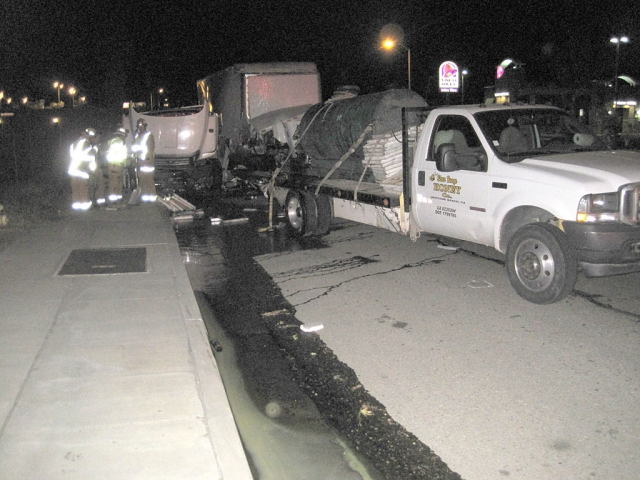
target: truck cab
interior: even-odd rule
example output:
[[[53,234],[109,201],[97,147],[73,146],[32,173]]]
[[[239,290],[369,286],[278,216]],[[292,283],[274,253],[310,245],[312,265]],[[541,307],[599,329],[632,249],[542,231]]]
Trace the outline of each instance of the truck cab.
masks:
[[[560,109],[546,106],[481,106],[439,108],[431,111],[422,129],[413,160],[411,194],[412,219],[420,230],[491,246],[506,254],[507,269],[512,283],[521,296],[538,303],[548,303],[572,291],[578,267],[589,277],[640,271],[640,228],[638,219],[640,180],[640,153],[628,151],[611,151],[586,127]]]

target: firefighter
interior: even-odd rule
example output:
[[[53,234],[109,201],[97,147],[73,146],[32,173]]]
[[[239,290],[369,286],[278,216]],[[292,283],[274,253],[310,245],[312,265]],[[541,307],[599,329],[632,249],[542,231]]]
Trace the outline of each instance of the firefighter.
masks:
[[[140,200],[144,202],[154,202],[156,199],[156,192],[154,180],[154,148],[155,146],[153,134],[147,130],[147,122],[142,118],[137,121],[137,127],[133,137],[131,149],[137,163],[138,182],[138,186],[140,190]]]
[[[72,199],[72,209],[77,210],[88,210],[92,205],[92,198],[95,186],[97,165],[96,161],[97,145],[97,133],[95,129],[91,128],[86,128],[78,140],[71,145],[70,150],[70,156],[71,158],[68,173],[71,177]]]
[[[97,206],[101,206],[105,205],[109,186],[109,172],[106,154],[108,146],[100,132],[98,132],[97,139],[97,147],[95,158],[97,166],[95,174],[95,178],[92,183],[92,199]]]
[[[106,159],[108,167],[108,201],[111,203],[117,203],[122,200],[124,183],[123,182],[123,171],[126,166],[128,151],[125,141],[128,131],[120,126],[106,143]]]

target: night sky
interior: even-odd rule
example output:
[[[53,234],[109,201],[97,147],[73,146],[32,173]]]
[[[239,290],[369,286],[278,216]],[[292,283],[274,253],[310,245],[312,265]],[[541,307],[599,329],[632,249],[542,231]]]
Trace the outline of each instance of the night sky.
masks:
[[[392,54],[379,50],[379,32],[385,24],[396,23],[404,28],[404,44],[411,49],[412,88],[433,103],[437,103],[437,68],[444,60],[452,60],[470,71],[465,84],[469,100],[481,101],[484,86],[493,84],[494,67],[507,57],[524,62],[528,80],[541,84],[576,85],[595,79],[614,78],[615,48],[608,40],[612,35],[627,34],[632,43],[620,46],[620,73],[640,79],[640,0],[590,2],[586,0],[502,1],[451,0],[389,1],[373,0],[275,1],[252,1],[66,0],[3,0],[0,9],[0,88],[18,98],[24,95],[55,101],[56,92],[51,85],[55,79],[77,87],[91,102],[107,106],[119,105],[124,100],[146,100],[153,89],[164,86],[174,104],[195,103],[195,82],[204,76],[237,63],[280,61],[306,61],[318,64],[325,99],[337,85],[358,84],[364,94],[390,88],[407,86],[407,54],[403,48]]]

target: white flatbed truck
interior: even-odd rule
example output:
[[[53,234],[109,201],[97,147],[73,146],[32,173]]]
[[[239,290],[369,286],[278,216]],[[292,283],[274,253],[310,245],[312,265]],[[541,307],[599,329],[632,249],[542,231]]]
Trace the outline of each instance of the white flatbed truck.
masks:
[[[291,230],[300,235],[324,235],[328,230],[333,216],[394,231],[415,239],[422,232],[488,245],[505,254],[506,272],[514,289],[522,297],[534,303],[547,304],[561,300],[573,290],[579,271],[592,278],[640,271],[640,152],[609,149],[586,127],[558,108],[534,105],[476,105],[427,107],[410,94],[391,90],[368,99],[364,96],[316,105],[306,112],[298,128],[296,153],[272,178],[271,193],[282,207]]]

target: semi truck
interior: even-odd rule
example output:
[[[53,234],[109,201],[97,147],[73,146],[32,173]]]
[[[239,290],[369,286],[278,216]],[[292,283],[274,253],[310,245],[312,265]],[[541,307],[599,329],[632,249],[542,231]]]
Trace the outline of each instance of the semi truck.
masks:
[[[155,179],[159,192],[165,192],[219,188],[235,179],[237,171],[244,169],[248,171],[273,170],[273,166],[293,145],[292,136],[304,112],[321,100],[320,78],[315,64],[306,62],[273,62],[236,64],[197,81],[198,105],[180,108],[146,109],[146,103],[124,103],[123,126],[133,133],[140,117],[145,120],[155,139]]]
[[[521,298],[540,305],[560,301],[573,291],[579,271],[592,278],[640,271],[640,152],[609,149],[585,126],[559,108],[539,105],[503,105],[489,104],[429,107],[418,94],[405,90],[390,91],[318,103],[305,113],[294,136],[295,150],[274,173],[267,188],[273,205],[280,206],[291,231],[298,235],[322,235],[328,232],[333,216],[390,230],[415,239],[423,232],[488,246],[504,254],[507,277]]]

